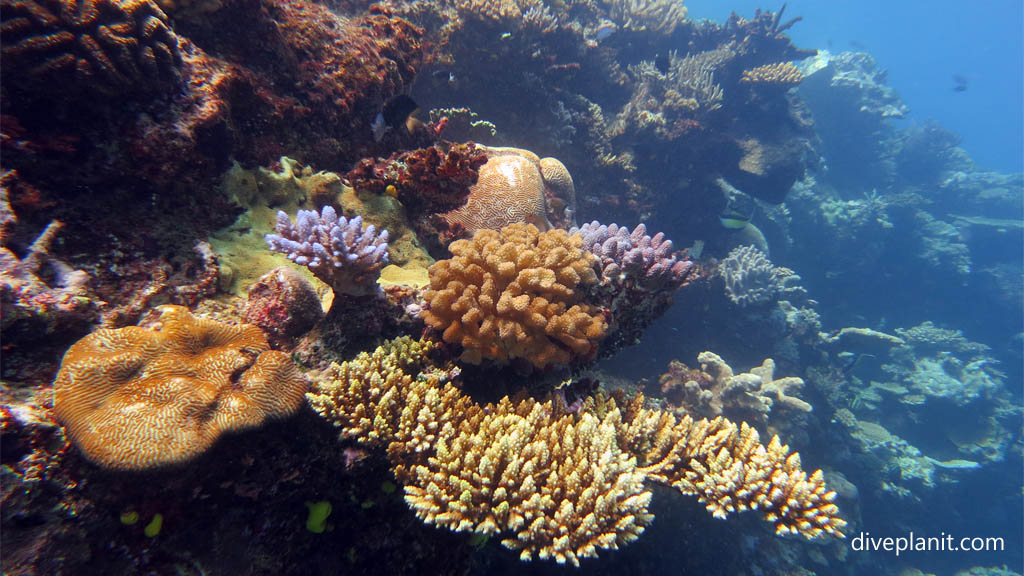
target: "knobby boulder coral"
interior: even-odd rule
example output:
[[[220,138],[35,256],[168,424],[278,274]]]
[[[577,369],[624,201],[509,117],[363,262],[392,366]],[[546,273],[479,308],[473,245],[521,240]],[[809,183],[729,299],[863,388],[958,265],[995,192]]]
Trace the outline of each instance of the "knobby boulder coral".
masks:
[[[185,307],[161,306],[160,326],[152,330],[136,327],[98,330],[73,345],[66,353],[54,384],[54,412],[75,445],[93,462],[105,468],[120,470],[139,470],[188,462],[203,453],[224,433],[260,427],[266,420],[291,415],[302,405],[308,382],[284,352],[270,350],[262,331],[251,325],[235,326],[192,316]]]
[[[286,254],[291,261],[308,267],[315,276],[330,286],[337,293],[359,296],[378,293],[376,280],[380,270],[388,263],[388,231],[383,229],[378,235],[374,226],[370,225],[363,229],[361,216],[350,219],[339,216],[331,206],[324,206],[320,213],[313,210],[299,210],[294,224],[283,210],[278,212],[276,227],[278,234],[266,234],[266,240],[271,250]]]
[[[451,244],[452,259],[440,261],[429,267],[431,286],[424,296],[429,306],[422,316],[428,326],[441,332],[444,341],[463,347],[462,360],[477,364],[486,359],[504,363],[519,357],[541,369],[554,364],[566,364],[576,358],[592,358],[605,331],[606,323],[601,312],[584,301],[582,290],[596,283],[595,256],[581,249],[582,239],[560,230],[541,232],[531,224],[513,224],[499,231],[481,230],[470,240],[460,240]]]
[[[486,147],[488,160],[479,170],[479,178],[471,188],[466,203],[442,215],[449,225],[456,225],[470,232],[482,229],[496,230],[513,223],[525,222],[546,230],[550,226],[549,217],[558,225],[571,223],[575,200],[575,193],[571,177],[562,163],[553,158],[540,158],[530,151],[516,148]]]

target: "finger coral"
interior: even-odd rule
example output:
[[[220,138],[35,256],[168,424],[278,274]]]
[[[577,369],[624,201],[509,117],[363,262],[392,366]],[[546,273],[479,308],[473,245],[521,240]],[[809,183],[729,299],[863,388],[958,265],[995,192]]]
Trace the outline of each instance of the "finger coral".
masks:
[[[3,46],[4,78],[10,80],[17,78],[17,85],[32,85],[44,90],[61,90],[76,89],[103,94],[123,94],[127,92],[152,92],[176,79],[181,60],[177,36],[170,29],[167,17],[153,0],[3,0],[2,26],[0,30]]]
[[[652,237],[647,235],[645,225],[641,224],[632,230],[613,224],[606,226],[594,221],[579,228],[572,228],[569,233],[582,236],[584,249],[598,257],[601,274],[601,305],[611,312],[609,340],[602,349],[602,354],[611,354],[618,346],[633,344],[641,335],[648,325],[671,305],[673,292],[684,285],[693,272],[694,264],[681,252],[674,252],[672,242],[659,233]]]
[[[250,325],[236,326],[194,317],[183,306],[162,306],[159,328],[151,330],[135,327],[96,331],[73,345],[65,355],[54,385],[54,412],[75,445],[93,462],[108,469],[140,470],[186,462],[204,453],[223,433],[260,427],[267,419],[292,415],[302,404],[308,383],[285,353],[271,350],[260,329]]]
[[[286,254],[291,261],[310,268],[315,276],[330,286],[335,292],[357,296],[376,293],[377,289],[376,280],[380,270],[388,263],[388,231],[383,229],[378,235],[374,226],[370,225],[363,229],[361,216],[356,216],[350,220],[337,214],[332,206],[324,206],[320,213],[312,210],[299,210],[294,224],[284,211],[278,211],[276,226],[277,234],[266,234],[266,241],[271,250]]]
[[[533,224],[513,224],[499,231],[481,230],[470,240],[460,240],[451,244],[452,259],[440,261],[429,267],[431,286],[424,296],[430,308],[421,315],[428,326],[441,332],[444,341],[463,347],[462,359],[475,364],[487,359],[503,363],[521,357],[539,368],[593,356],[607,326],[602,313],[583,300],[582,288],[596,283],[595,256],[581,249],[582,239],[559,229],[541,233]]]

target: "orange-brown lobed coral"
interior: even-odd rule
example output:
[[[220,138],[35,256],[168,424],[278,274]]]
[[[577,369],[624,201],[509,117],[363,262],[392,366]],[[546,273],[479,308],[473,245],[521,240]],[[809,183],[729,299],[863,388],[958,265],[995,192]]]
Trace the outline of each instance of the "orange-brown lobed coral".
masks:
[[[790,86],[798,84],[803,80],[802,74],[798,68],[790,62],[777,62],[748,69],[743,71],[740,82],[745,83],[766,84],[775,85]]]
[[[71,441],[93,462],[108,469],[139,470],[186,462],[204,453],[222,433],[259,427],[268,419],[291,415],[301,406],[308,383],[286,353],[271,350],[261,330],[251,325],[236,326],[194,317],[183,306],[162,306],[159,328],[152,330],[136,327],[98,330],[73,345],[65,355],[54,385],[54,413],[66,428]]]
[[[581,249],[582,239],[560,230],[541,232],[531,224],[513,224],[498,231],[481,229],[471,240],[461,240],[451,244],[452,259],[440,261],[430,267],[431,286],[424,296],[429,306],[422,316],[428,326],[441,332],[444,341],[463,347],[463,360],[478,364],[484,359],[505,363],[516,358],[525,359],[538,368],[568,363],[575,358],[592,358],[607,327],[603,313],[583,301],[582,290],[596,282],[595,257]]]
[[[5,79],[17,78],[20,84],[64,92],[75,89],[109,95],[156,91],[177,78],[177,70],[181,62],[177,36],[171,31],[167,17],[153,0],[3,0],[0,30]]]

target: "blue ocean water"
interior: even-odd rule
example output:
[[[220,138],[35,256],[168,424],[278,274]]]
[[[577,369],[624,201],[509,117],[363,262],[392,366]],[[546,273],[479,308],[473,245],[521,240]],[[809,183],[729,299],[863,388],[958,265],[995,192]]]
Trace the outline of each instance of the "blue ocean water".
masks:
[[[976,163],[983,168],[1013,172],[1024,170],[1024,3],[1017,0],[995,0],[966,4],[952,0],[928,2],[896,2],[884,0],[834,1],[796,0],[786,3],[785,19],[802,15],[803,20],[787,32],[798,46],[835,52],[867,50],[889,74],[889,83],[911,109],[908,122],[932,119],[959,135]],[[749,18],[756,8],[778,9],[756,0],[725,1],[695,0],[686,3],[690,17],[724,21],[732,11]],[[954,75],[966,79],[966,90],[956,92]]]

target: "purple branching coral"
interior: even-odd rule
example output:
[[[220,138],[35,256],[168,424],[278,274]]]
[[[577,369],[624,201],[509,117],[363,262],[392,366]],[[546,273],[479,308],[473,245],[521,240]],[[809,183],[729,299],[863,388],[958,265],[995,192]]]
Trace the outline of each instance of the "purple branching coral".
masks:
[[[583,235],[585,248],[600,258],[603,278],[614,284],[632,283],[638,288],[649,292],[672,291],[682,286],[693,267],[692,261],[678,258],[674,252],[672,242],[664,238],[664,233],[658,233],[653,237],[647,235],[645,224],[639,224],[632,232],[626,227],[620,227],[614,223],[606,226],[595,221],[578,228],[573,228],[570,233]]]
[[[267,234],[265,238],[271,250],[286,254],[291,261],[308,267],[315,276],[330,286],[336,292],[356,296],[379,293],[376,282],[379,271],[388,263],[388,231],[383,229],[378,235],[374,226],[370,225],[363,229],[361,216],[356,216],[350,220],[339,216],[331,206],[324,206],[319,214],[316,210],[299,210],[294,224],[285,212],[279,211],[277,215],[276,229],[278,234]]]
[[[647,235],[645,224],[640,224],[633,230],[613,224],[605,226],[595,221],[569,231],[583,236],[583,247],[599,258],[602,278],[599,295],[611,316],[608,334],[602,343],[601,354],[607,357],[620,348],[635,343],[649,324],[671,306],[673,293],[685,283],[693,271],[694,265],[683,253],[674,252],[672,242],[659,233],[652,237]]]

